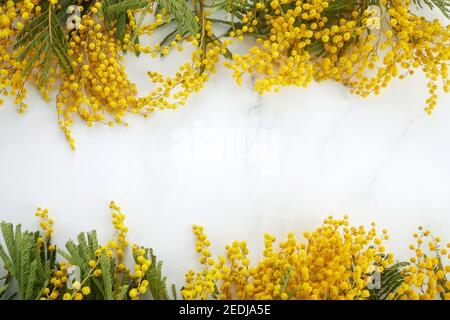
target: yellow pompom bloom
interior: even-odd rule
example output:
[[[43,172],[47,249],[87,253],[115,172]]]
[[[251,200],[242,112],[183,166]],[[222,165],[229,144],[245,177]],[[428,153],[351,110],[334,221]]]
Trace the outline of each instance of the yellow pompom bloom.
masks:
[[[133,299],[136,299],[134,298],[138,297],[138,291],[134,288],[130,290],[129,293],[129,297]]]
[[[81,290],[83,295],[87,296],[88,295],[92,292],[91,291],[90,287],[85,286],[85,288],[84,286]]]
[[[102,275],[102,271],[100,269],[96,269],[94,272],[94,276],[99,277]]]

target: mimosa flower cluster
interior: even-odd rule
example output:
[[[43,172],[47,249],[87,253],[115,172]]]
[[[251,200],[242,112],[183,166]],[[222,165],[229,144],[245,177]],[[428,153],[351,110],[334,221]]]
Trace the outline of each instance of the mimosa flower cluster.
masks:
[[[126,115],[133,114],[148,117],[156,110],[173,109],[184,105],[190,95],[201,90],[222,61],[231,70],[238,84],[248,80],[250,74],[255,80],[255,90],[260,93],[271,91],[278,92],[283,85],[305,87],[313,81],[334,80],[350,88],[353,93],[365,97],[371,94],[377,94],[395,78],[403,79],[419,70],[430,80],[426,89],[430,94],[423,108],[430,115],[437,105],[437,97],[440,90],[449,92],[448,68],[450,49],[450,28],[437,20],[428,20],[418,14],[416,9],[424,5],[435,6],[448,18],[450,1],[403,0],[359,1],[337,0],[243,0],[236,1],[178,0],[88,0],[76,1],[40,0],[6,0],[0,4],[0,94],[13,97],[20,113],[29,108],[25,101],[28,83],[33,84],[46,100],[51,100],[53,88],[57,91],[56,104],[59,125],[73,149],[75,144],[71,131],[74,122],[79,118],[90,127],[96,123],[128,125]],[[123,65],[124,54],[136,54],[145,57],[160,58],[186,49],[192,52],[190,60],[181,62],[172,76],[150,70],[152,62],[148,62],[148,91],[143,94],[138,93],[136,85],[128,76]],[[242,40],[251,45],[247,53],[237,54],[235,49]]]
[[[373,222],[368,230],[362,226],[351,226],[346,215],[342,220],[331,217],[325,219],[323,225],[312,232],[303,233],[304,241],[299,241],[294,233],[287,234],[287,239],[275,246],[276,238],[268,234],[264,235],[263,259],[254,265],[248,258],[249,250],[245,241],[235,241],[226,248],[226,255],[214,260],[209,250],[210,242],[207,238],[202,227],[194,226],[194,233],[197,238],[196,251],[200,253],[201,272],[190,270],[186,275],[186,285],[182,291],[184,299],[241,299],[286,300],[290,299],[311,300],[412,299],[450,299],[449,262],[450,256],[446,249],[439,245],[440,238],[430,236],[430,231],[422,231],[418,242],[423,243],[423,237],[429,236],[428,254],[418,247],[411,245],[410,249],[415,249],[417,257],[412,257],[410,262],[398,262],[393,253],[387,253],[383,242],[390,240],[387,230],[378,233]]]
[[[203,227],[194,225],[195,249],[200,256],[198,270],[191,269],[186,274],[186,283],[179,291],[174,286],[168,287],[166,278],[162,273],[162,262],[157,260],[152,250],[137,244],[130,245],[127,239],[128,229],[124,223],[125,217],[118,205],[111,201],[112,220],[114,235],[106,244],[98,244],[96,231],[80,233],[75,241],[69,239],[64,248],[58,248],[52,241],[54,221],[48,214],[48,209],[38,209],[35,214],[39,219],[40,230],[33,232],[20,230],[22,226],[1,222],[1,230],[4,246],[0,244],[0,259],[3,267],[0,273],[0,299],[49,300],[102,300],[181,299],[273,300],[366,300],[419,300],[450,299],[450,243],[444,245],[441,239],[422,227],[412,237],[416,240],[408,248],[413,252],[409,261],[399,261],[393,253],[387,252],[385,244],[389,239],[387,230],[378,231],[374,222],[368,227],[351,225],[346,215],[343,219],[327,217],[321,226],[310,232],[304,232],[301,237],[296,233],[289,233],[284,241],[279,242],[270,234],[264,234],[264,248],[255,261],[249,258],[250,249],[245,241],[235,241],[225,247],[225,254],[217,257],[210,250],[211,242],[207,237]]]

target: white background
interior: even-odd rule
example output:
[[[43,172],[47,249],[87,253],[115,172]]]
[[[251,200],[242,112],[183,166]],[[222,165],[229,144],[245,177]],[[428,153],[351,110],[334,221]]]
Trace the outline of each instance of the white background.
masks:
[[[351,95],[346,88],[331,82],[311,85],[308,89],[286,88],[279,94],[268,94],[260,97],[252,91],[251,79],[247,79],[242,87],[235,86],[230,72],[221,66],[204,90],[190,99],[188,105],[179,110],[156,112],[149,120],[129,116],[130,128],[98,126],[90,128],[79,122],[72,128],[78,149],[72,152],[57,125],[54,102],[46,104],[31,88],[27,102],[31,106],[24,116],[19,115],[9,100],[0,110],[0,219],[23,224],[30,229],[38,226],[33,214],[36,207],[48,207],[56,222],[56,243],[61,244],[81,231],[97,229],[102,240],[111,237],[109,201],[114,199],[123,209],[130,232],[130,241],[155,248],[157,255],[165,261],[165,270],[171,282],[181,285],[188,267],[198,267],[191,228],[193,223],[204,225],[213,243],[214,254],[224,254],[223,246],[235,239],[248,240],[253,259],[258,259],[263,245],[263,232],[269,232],[280,238],[290,231],[301,234],[318,226],[327,215],[341,217],[347,213],[355,224],[377,222],[380,229],[387,228],[392,233],[388,248],[400,253],[401,258],[407,257],[411,235],[420,224],[447,239],[450,226],[450,96],[441,94],[438,107],[430,118],[423,110],[427,96],[426,79],[420,74],[403,81],[396,80],[381,95],[363,99]],[[155,68],[173,74],[176,65],[188,57],[187,53],[159,61],[148,58],[127,58],[126,68],[143,93],[152,88],[145,71]]]

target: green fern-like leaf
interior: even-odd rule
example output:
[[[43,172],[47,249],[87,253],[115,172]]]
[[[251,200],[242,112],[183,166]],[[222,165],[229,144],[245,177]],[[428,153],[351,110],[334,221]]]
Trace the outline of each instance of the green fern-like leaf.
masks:
[[[65,245],[70,255],[68,259],[72,264],[79,266],[83,265],[84,260],[83,259],[79,252],[78,247],[72,240],[69,240]]]
[[[116,34],[119,41],[122,42],[124,38],[125,34],[126,25],[127,21],[127,16],[125,12],[121,12],[117,14],[117,19]]]
[[[109,257],[105,254],[100,255],[100,265],[102,273],[103,284],[104,288],[104,298],[107,300],[112,300],[114,299],[113,294],[113,276],[111,272],[111,261]]]
[[[128,0],[126,1],[119,2],[112,4],[110,4],[105,10],[105,12],[109,15],[110,15],[121,13],[125,13],[126,15],[127,10],[134,9],[138,9],[143,8],[149,4],[149,0]]]
[[[61,255],[74,265],[80,266],[82,272],[85,271],[87,272],[89,268],[88,269],[87,265],[89,261],[95,259],[95,252],[98,248],[98,244],[95,231],[86,233],[82,232],[77,235],[78,244],[71,240],[67,241],[65,246],[68,252],[65,252],[59,249],[58,252]]]
[[[31,264],[30,263],[29,275],[27,280],[26,289],[24,297],[25,300],[29,300],[36,299],[37,297],[35,289],[36,275],[37,277],[36,271],[37,273],[37,260],[33,260]]]
[[[95,230],[92,231],[87,233],[88,244],[90,252],[90,257],[94,257],[95,256],[95,252],[98,248],[99,246],[97,238],[97,235]]]
[[[20,225],[16,225],[15,232],[12,224],[2,222],[1,227],[3,238],[8,251],[7,253],[0,244],[0,256],[8,273],[8,278],[16,278],[20,298],[29,300],[39,298],[40,294],[48,283],[50,276],[51,261],[46,260],[47,255],[43,254],[44,249],[39,248],[36,241],[40,235],[39,232],[22,231]]]
[[[10,254],[10,258],[4,259],[3,259],[6,266],[7,262],[11,264],[16,261],[15,242],[13,225],[10,223],[1,222],[1,229],[3,238],[7,248]],[[6,252],[5,255],[6,257]]]
[[[67,42],[57,16],[51,5],[44,12],[30,21],[17,35],[17,40],[14,46],[15,49],[20,49],[18,57],[19,60],[27,59],[27,63],[23,71],[23,76],[28,77],[37,66],[42,66],[42,71],[38,78],[37,84],[38,88],[42,88],[47,82],[49,78],[52,59],[53,56],[58,60],[58,64],[67,74],[71,74],[73,71],[67,51]]]
[[[99,259],[99,267],[102,272],[102,277],[94,277],[89,280],[89,284],[93,292],[95,299],[112,300],[114,299],[114,286],[113,275],[114,263],[105,253],[98,257],[97,258],[95,253],[99,246],[95,230],[87,233],[81,233],[77,236],[78,244],[71,240],[66,243],[66,252],[59,250],[58,253],[68,260],[71,264],[80,267],[81,278],[85,278],[91,270],[87,263],[91,260],[95,260]]]
[[[50,278],[50,269],[51,263],[50,261],[46,261],[45,264],[43,263],[41,259],[36,259],[36,277],[38,282],[43,283]]]
[[[18,277],[20,280],[19,284],[21,293],[22,294],[22,298],[26,299],[27,288],[28,284],[28,279],[30,275],[31,263],[31,254],[33,247],[32,239],[29,233],[25,232],[18,243],[19,247],[19,271],[20,275]]]
[[[51,63],[52,57],[50,54],[46,54],[43,63],[43,67],[42,72],[39,78],[37,85],[38,88],[43,88],[45,85],[50,76]],[[46,49],[48,50],[49,48],[47,47]]]
[[[196,19],[194,13],[190,7],[188,1],[180,0],[161,0],[157,2],[159,7],[167,9],[170,14],[173,18],[176,24],[176,28],[180,34],[188,33],[192,35],[195,35],[199,32],[200,28],[199,24]]]
[[[13,267],[14,269],[14,264],[11,256],[11,259],[6,252],[1,244],[0,245],[0,257],[4,264],[4,267],[11,272],[14,272]],[[5,223],[2,222],[1,228],[3,237],[9,251],[11,252],[11,250],[15,253],[13,249],[9,249],[8,242],[7,237],[9,230],[9,226]],[[12,224],[11,227],[12,229]]]
[[[118,295],[117,300],[123,300],[127,299],[127,294],[129,287],[129,285],[122,285],[119,290],[119,294]]]
[[[151,264],[149,268],[146,273],[146,278],[149,283],[149,289],[152,295],[153,299],[158,300],[169,300],[170,298],[167,288],[167,284],[166,283],[167,279],[162,275],[162,271],[163,261],[158,261],[151,248],[146,250],[147,259],[150,258]]]
[[[1,286],[0,287],[0,299],[2,299],[4,294],[5,294],[9,287],[9,284],[5,284]]]
[[[114,3],[114,0],[104,0],[101,8],[104,19],[106,26],[110,29],[112,25],[112,22],[111,17],[108,12],[109,7]]]
[[[376,300],[387,300],[389,293],[395,293],[398,287],[402,284],[404,280],[404,275],[403,277],[402,270],[410,264],[406,262],[399,262],[386,269],[381,273],[380,278],[381,276],[380,283],[380,287],[369,290],[371,299]]]
[[[290,279],[291,279],[292,269],[289,267],[284,273],[280,281],[281,291],[281,292],[285,292],[289,283]]]
[[[337,0],[335,1],[331,1],[329,6],[324,10],[327,13],[341,11],[344,9],[349,8],[353,9],[356,5],[360,4],[362,2],[359,0]]]
[[[79,252],[83,260],[83,262],[87,264],[90,259],[91,261],[92,256],[89,247],[88,242],[84,233],[80,233],[77,238],[78,240],[78,244]]]
[[[172,284],[171,288],[172,292],[172,295],[174,300],[178,300],[178,298],[176,286],[175,284]]]
[[[450,1],[448,0],[413,0],[414,4],[419,7],[421,8],[425,5],[429,7],[430,9],[437,8],[443,13],[446,18],[450,19]]]

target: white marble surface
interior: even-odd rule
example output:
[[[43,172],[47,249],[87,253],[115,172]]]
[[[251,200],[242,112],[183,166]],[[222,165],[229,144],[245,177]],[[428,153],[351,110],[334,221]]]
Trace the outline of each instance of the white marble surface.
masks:
[[[108,203],[112,198],[123,208],[130,231],[130,240],[155,248],[158,255],[166,262],[165,271],[173,282],[180,284],[187,268],[197,266],[191,227],[194,223],[204,225],[213,243],[214,252],[222,254],[224,245],[235,239],[248,239],[254,259],[262,249],[262,234],[267,231],[279,237],[290,231],[301,232],[317,227],[326,215],[341,216],[348,213],[355,224],[377,221],[380,228],[388,228],[393,235],[388,247],[406,256],[410,236],[419,224],[428,227],[447,240],[450,227],[450,96],[441,96],[438,107],[431,118],[423,112],[427,81],[419,75],[404,81],[396,81],[379,96],[363,99],[350,95],[346,89],[335,83],[313,84],[309,89],[285,88],[277,95],[270,94],[260,97],[252,91],[250,78],[240,88],[235,85],[228,70],[221,68],[202,92],[195,95],[183,109],[155,113],[151,119],[130,118],[130,128],[112,128],[99,126],[89,129],[80,123],[75,125],[74,133],[78,147],[75,153],[71,151],[57,126],[54,103],[45,104],[33,90],[28,99],[31,109],[23,116],[16,113],[10,102],[0,109],[0,219],[23,223],[27,227],[37,227],[33,209],[39,206],[48,207],[56,221],[56,239],[58,244],[82,230],[98,229],[103,240],[111,236]],[[144,71],[154,67],[170,72],[180,56],[159,62],[128,57],[127,69],[143,90],[149,85]]]

